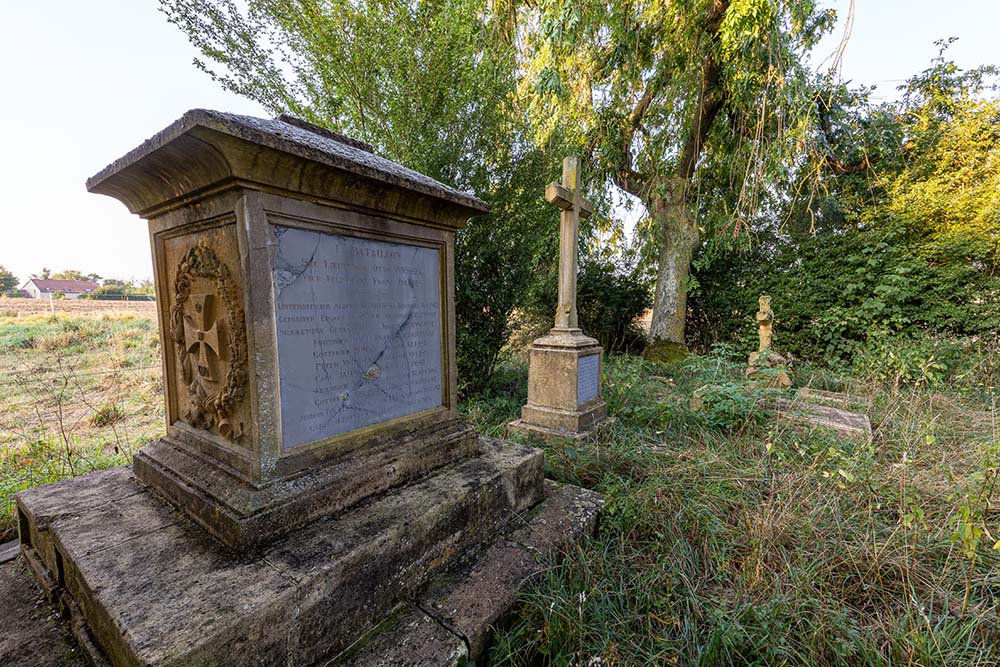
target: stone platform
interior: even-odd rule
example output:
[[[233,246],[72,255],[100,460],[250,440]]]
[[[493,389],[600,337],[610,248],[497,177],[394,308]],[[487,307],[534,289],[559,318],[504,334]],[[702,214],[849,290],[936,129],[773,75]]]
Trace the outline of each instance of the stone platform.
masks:
[[[486,645],[490,628],[512,604],[518,583],[541,567],[539,561],[593,528],[600,502],[597,494],[573,487],[554,488],[543,483],[540,451],[482,438],[477,456],[445,467],[422,481],[376,496],[337,516],[304,527],[251,557],[236,557],[188,519],[139,485],[128,468],[120,468],[25,491],[18,496],[24,557],[51,601],[68,617],[75,637],[98,665],[323,665],[336,658],[338,664],[452,664],[463,655],[478,656]],[[394,651],[401,655],[397,661],[383,662]],[[378,648],[381,640],[395,648]],[[0,637],[0,649],[10,645]],[[0,664],[10,664],[0,653]]]

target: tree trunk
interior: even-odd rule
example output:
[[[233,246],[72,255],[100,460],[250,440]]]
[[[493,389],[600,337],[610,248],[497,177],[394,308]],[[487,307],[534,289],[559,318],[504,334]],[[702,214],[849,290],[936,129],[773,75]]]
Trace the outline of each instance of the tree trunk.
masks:
[[[658,357],[657,348],[678,348],[683,346],[686,311],[686,291],[691,259],[699,240],[698,230],[686,198],[687,179],[673,177],[666,194],[652,200],[649,207],[655,226],[662,231],[650,335],[649,351]]]

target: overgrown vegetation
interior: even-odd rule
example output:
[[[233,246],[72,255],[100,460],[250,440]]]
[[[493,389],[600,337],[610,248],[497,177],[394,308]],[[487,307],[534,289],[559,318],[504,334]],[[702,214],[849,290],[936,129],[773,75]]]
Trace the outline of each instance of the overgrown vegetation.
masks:
[[[997,70],[989,66],[963,71],[946,58],[946,42],[930,68],[906,81],[900,102],[872,104],[867,92],[836,88],[821,100],[820,139],[842,156],[837,169],[812,172],[816,197],[788,197],[775,215],[754,222],[752,236],[716,237],[701,247],[693,265],[696,284],[688,314],[691,343],[703,352],[719,341],[753,340],[752,316],[759,293],[773,295],[779,344],[795,356],[847,368],[864,368],[866,361],[890,347],[914,357],[913,363],[944,363],[943,357],[967,346],[995,346],[1000,323],[1000,163],[1000,103],[989,83]],[[790,184],[780,184],[777,191],[795,192]]]
[[[602,491],[607,502],[597,536],[531,585],[510,628],[498,634],[490,665],[997,665],[1000,560],[994,547],[1000,533],[992,514],[997,503],[998,446],[994,394],[965,381],[952,390],[932,385],[886,383],[893,369],[876,367],[862,378],[841,377],[819,369],[800,368],[799,379],[869,399],[875,430],[871,443],[775,425],[753,408],[760,391],[745,384],[742,359],[726,349],[719,355],[692,358],[680,365],[660,366],[630,356],[610,357],[606,364],[606,395],[615,423],[592,440],[545,446],[549,476]],[[523,366],[505,366],[500,384],[464,409],[482,431],[495,433],[514,416],[523,396],[508,396],[508,389],[525,385]],[[723,388],[727,398],[716,414],[692,413],[688,402],[693,391],[707,384]]]
[[[154,311],[136,312],[88,312],[32,314],[28,308],[6,308],[0,300],[0,543],[16,537],[14,494],[23,489],[130,462],[133,452],[163,431],[163,418],[160,355]]]
[[[832,25],[833,15],[814,2],[701,0],[667,3],[445,1],[433,3],[160,0],[164,12],[209,59],[198,64],[229,90],[372,142],[378,153],[488,200],[494,208],[459,232],[455,251],[457,352],[464,412],[485,435],[500,435],[525,402],[526,366],[509,352],[549,327],[555,306],[556,214],[540,197],[565,152],[584,154],[598,211],[580,235],[579,323],[610,352],[639,352],[646,343],[635,317],[655,302],[652,352],[680,360],[670,366],[612,354],[606,362],[605,393],[614,422],[593,439],[544,446],[550,477],[599,490],[607,501],[598,535],[532,583],[511,626],[498,634],[492,665],[1000,665],[1000,529],[996,519],[1000,450],[995,413],[1000,364],[1000,109],[988,66],[962,71],[941,52],[928,69],[905,82],[898,102],[872,103],[870,93],[805,70],[803,56]],[[11,499],[18,489],[125,462],[138,445],[163,429],[156,332],[147,318],[5,313],[0,306],[0,541],[12,536]],[[872,416],[874,437],[863,441],[777,424],[759,406],[780,393],[746,381],[746,353],[756,346],[755,309],[761,292],[774,296],[776,347],[796,361],[798,383],[852,394]],[[631,249],[609,215],[617,189],[635,195],[647,208]],[[13,283],[0,266],[0,293]],[[510,344],[514,324],[526,332]]]

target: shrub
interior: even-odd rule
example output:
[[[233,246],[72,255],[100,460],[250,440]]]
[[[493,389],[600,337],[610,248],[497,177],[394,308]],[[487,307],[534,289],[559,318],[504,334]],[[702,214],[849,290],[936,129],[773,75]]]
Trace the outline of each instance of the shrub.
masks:
[[[697,285],[689,300],[688,334],[694,348],[703,351],[717,341],[736,340],[748,351],[756,341],[754,317],[759,294],[770,294],[774,300],[776,349],[820,363],[851,366],[855,357],[885,338],[921,339],[931,332],[937,337],[987,337],[1000,328],[1000,277],[978,267],[990,266],[987,249],[969,243],[959,248],[937,244],[933,253],[904,229],[883,227],[878,230],[857,230],[800,239],[775,239],[754,248],[703,249],[695,263],[694,274]]]
[[[597,339],[607,353],[637,353],[642,351],[646,342],[645,334],[637,323],[638,318],[651,304],[651,282],[635,269],[605,259],[590,257],[581,262],[577,283],[577,304],[579,324],[584,333]],[[553,270],[535,284],[525,307],[525,316],[529,321],[522,324],[529,329],[551,326],[558,301],[558,276],[554,265]]]
[[[105,427],[125,420],[127,416],[123,408],[118,403],[109,403],[102,406],[96,410],[90,419],[91,424],[96,427]]]
[[[651,287],[649,281],[636,271],[622,270],[611,262],[592,260],[584,263],[578,278],[578,312],[581,326],[586,333],[599,341],[606,352],[639,353],[645,347],[646,336],[636,321],[651,304]]]

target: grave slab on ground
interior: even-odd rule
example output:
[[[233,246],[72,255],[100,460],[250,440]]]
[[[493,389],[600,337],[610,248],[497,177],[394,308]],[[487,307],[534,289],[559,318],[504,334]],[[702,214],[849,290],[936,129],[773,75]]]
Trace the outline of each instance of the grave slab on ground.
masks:
[[[132,467],[97,473],[22,492],[17,497],[21,552],[47,596],[68,618],[82,649],[114,665],[322,665],[346,650],[363,651],[367,642],[412,638],[415,646],[456,646],[440,629],[461,640],[470,656],[483,652],[489,627],[514,601],[513,591],[533,570],[527,557],[549,558],[560,549],[529,549],[533,536],[545,535],[549,546],[579,539],[593,527],[600,498],[574,486],[553,491],[544,484],[542,452],[503,441],[480,438],[458,415],[455,351],[454,230],[488,208],[483,202],[377,156],[365,144],[287,116],[269,120],[195,109],[88,181],[89,190],[114,196],[149,222],[163,356],[166,434],[137,453]],[[463,595],[479,577],[498,585],[490,604],[470,616],[454,616],[433,606]],[[431,664],[451,664],[458,654],[447,648]],[[434,624],[408,613],[409,606],[433,617]],[[420,602],[428,584],[438,597]],[[452,572],[452,586],[432,583]],[[504,536],[520,529],[525,544]]]
[[[854,412],[847,409],[857,403],[857,398],[846,394],[808,389],[798,389],[794,399],[779,398],[763,406],[773,413],[778,421],[811,428],[818,427],[833,430],[853,437],[870,438],[873,433],[869,416],[864,413]]]

